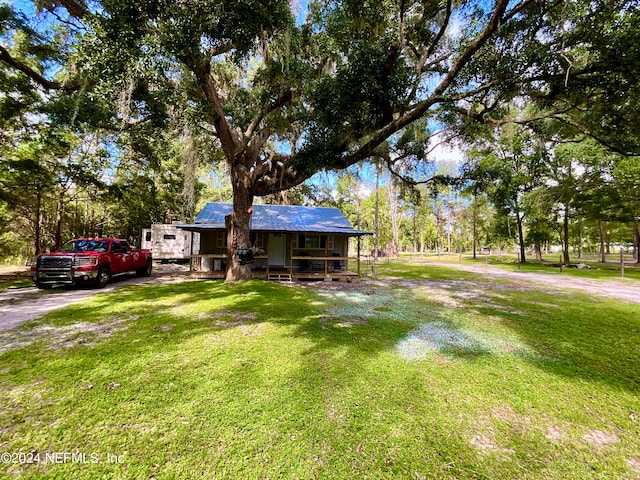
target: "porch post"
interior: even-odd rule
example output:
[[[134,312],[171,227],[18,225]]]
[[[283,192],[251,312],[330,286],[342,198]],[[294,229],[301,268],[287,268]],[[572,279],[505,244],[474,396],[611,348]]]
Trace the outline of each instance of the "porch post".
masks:
[[[293,260],[292,260],[294,245],[294,241],[297,241],[297,233],[296,235],[295,233],[290,235],[291,239],[290,240],[290,255],[289,259],[290,267],[290,278],[293,279]]]
[[[329,237],[328,234],[325,241],[325,245],[324,258],[325,256],[324,263],[324,273],[325,279],[328,275],[328,259],[327,261],[328,255],[328,241]]]
[[[269,280],[269,260],[270,248],[269,241],[270,235],[267,233],[263,233],[263,245],[266,255],[266,280]]]
[[[357,272],[359,278],[361,275],[360,259],[361,247],[361,236],[357,236]]]

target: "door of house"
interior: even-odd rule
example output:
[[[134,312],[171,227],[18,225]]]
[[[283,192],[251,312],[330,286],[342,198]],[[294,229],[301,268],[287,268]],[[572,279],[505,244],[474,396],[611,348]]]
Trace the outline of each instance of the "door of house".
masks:
[[[282,234],[269,234],[268,246],[269,264],[271,266],[286,266],[286,235]]]

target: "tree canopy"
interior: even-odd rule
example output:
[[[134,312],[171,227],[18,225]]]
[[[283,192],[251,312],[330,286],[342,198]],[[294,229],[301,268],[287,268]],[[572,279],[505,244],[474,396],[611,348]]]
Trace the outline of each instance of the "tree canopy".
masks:
[[[445,127],[460,136],[472,136],[477,125],[532,120],[512,117],[509,102],[526,100],[538,104],[540,118],[551,118],[626,153],[637,152],[637,136],[629,103],[637,102],[637,78],[640,68],[637,48],[617,56],[617,47],[639,44],[638,3],[626,1],[507,0],[479,1],[314,1],[307,3],[304,18],[298,19],[287,1],[185,0],[53,0],[35,2],[33,12],[5,4],[0,9],[0,58],[4,88],[3,107],[17,111],[31,98],[55,99],[56,110],[47,113],[47,119],[61,118],[74,132],[89,124],[119,139],[109,153],[123,159],[127,150],[146,156],[157,128],[192,138],[209,138],[202,156],[210,162],[223,161],[232,186],[235,210],[229,219],[231,264],[227,280],[250,278],[249,268],[239,264],[235,250],[250,247],[250,206],[254,198],[291,189],[321,170],[343,169],[372,156],[386,157],[391,168],[398,159],[418,158],[432,132]],[[591,108],[591,99],[599,98],[598,107]],[[626,126],[615,135],[621,122]]]

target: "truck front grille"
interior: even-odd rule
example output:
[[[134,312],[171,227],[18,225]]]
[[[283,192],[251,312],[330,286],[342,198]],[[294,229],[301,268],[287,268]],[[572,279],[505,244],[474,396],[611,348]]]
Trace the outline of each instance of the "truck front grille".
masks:
[[[50,269],[71,268],[73,264],[73,257],[69,256],[44,256],[39,258],[38,265],[39,268]]]

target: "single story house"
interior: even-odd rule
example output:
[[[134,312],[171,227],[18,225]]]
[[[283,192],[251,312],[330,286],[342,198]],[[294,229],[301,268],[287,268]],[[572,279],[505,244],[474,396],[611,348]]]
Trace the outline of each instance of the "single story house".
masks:
[[[251,266],[254,278],[270,280],[320,279],[331,280],[349,280],[360,275],[360,238],[371,233],[355,229],[338,208],[268,205],[254,205],[250,224],[252,245]],[[227,256],[227,232],[224,218],[232,213],[232,204],[209,202],[197,216],[193,224],[179,225],[180,229],[200,233],[200,252],[191,255],[190,269],[194,275],[203,278],[224,278],[226,274]],[[353,237],[357,238],[357,255],[349,258],[349,240]]]

